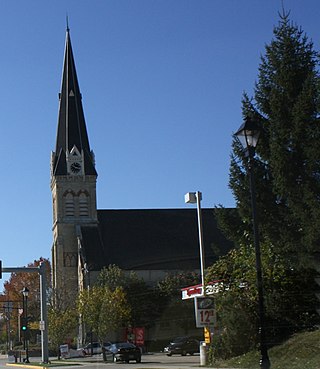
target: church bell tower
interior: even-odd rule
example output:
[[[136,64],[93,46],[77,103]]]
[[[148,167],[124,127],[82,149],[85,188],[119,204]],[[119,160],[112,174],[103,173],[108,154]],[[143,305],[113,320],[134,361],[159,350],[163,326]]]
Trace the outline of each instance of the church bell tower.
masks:
[[[82,104],[82,98],[79,87],[71,43],[69,27],[67,28],[66,35],[63,71],[61,90],[59,94],[59,107],[58,122],[55,151],[51,155],[51,186],[53,205],[53,235],[52,258],[52,279],[54,291],[58,296],[65,296],[71,294],[75,297],[79,289],[79,282],[81,278],[81,266],[79,262],[79,242],[82,226],[97,226],[96,184],[97,174],[95,167],[94,155],[90,148]]]

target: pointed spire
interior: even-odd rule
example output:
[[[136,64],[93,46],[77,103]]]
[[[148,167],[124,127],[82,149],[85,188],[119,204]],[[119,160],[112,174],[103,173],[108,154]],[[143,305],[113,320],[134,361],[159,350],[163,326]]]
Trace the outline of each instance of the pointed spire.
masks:
[[[70,32],[67,17],[67,23],[64,62],[61,89],[59,96],[60,102],[58,120],[58,126],[55,150],[53,164],[53,174],[58,175],[63,175],[67,174],[67,165],[66,161],[69,154],[75,146],[83,157],[84,163],[84,174],[93,175],[97,175],[94,165],[94,158],[90,148],[87,132],[80,92],[75,65],[71,43]]]

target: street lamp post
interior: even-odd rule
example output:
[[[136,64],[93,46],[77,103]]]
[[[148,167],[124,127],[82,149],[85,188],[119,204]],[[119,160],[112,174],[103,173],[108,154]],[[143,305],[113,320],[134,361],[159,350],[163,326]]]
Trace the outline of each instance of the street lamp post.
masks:
[[[202,218],[201,203],[202,197],[202,193],[198,191],[196,192],[188,192],[185,196],[185,203],[197,203],[197,207],[198,227],[199,238],[200,254],[200,271],[201,277],[202,291],[202,295],[206,294],[205,293],[205,288],[204,273],[205,267],[204,250],[203,239]]]
[[[206,295],[205,294],[205,277],[204,273],[205,267],[204,246],[203,241],[202,213],[201,208],[202,193],[199,191],[195,192],[188,192],[185,196],[185,203],[197,203],[198,231],[199,236],[200,258],[200,270],[201,278],[202,292],[202,296]],[[206,342],[200,345],[200,365],[204,367],[207,363],[207,357]],[[206,332],[208,331],[210,335],[209,327],[204,327],[204,337],[206,337]]]
[[[261,263],[260,241],[259,238],[258,223],[256,211],[256,197],[255,192],[254,169],[254,161],[255,151],[260,135],[260,130],[258,126],[251,118],[247,117],[243,123],[235,134],[243,147],[248,158],[248,167],[250,184],[253,230],[256,262],[256,273],[258,296],[258,301],[260,326],[259,330],[260,336],[260,350],[261,354],[260,365],[261,369],[269,369],[271,365],[268,355],[268,351],[266,339],[265,314],[264,305],[263,282]]]
[[[24,287],[22,291],[21,290],[23,297],[23,314],[25,323],[24,338],[24,345],[23,345],[25,352],[26,350],[26,355],[25,362],[28,363],[29,363],[28,347],[28,340],[27,336],[28,332],[28,313],[27,308],[29,291],[27,287]]]

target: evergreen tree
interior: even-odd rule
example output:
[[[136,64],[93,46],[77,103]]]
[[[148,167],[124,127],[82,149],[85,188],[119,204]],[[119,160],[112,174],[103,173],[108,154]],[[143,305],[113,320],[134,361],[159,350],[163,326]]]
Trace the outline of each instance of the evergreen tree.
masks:
[[[274,37],[270,44],[266,46],[265,53],[262,57],[253,97],[243,94],[243,116],[253,120],[262,128],[254,163],[257,211],[261,247],[269,343],[274,342],[280,331],[285,335],[314,325],[317,319],[315,311],[314,279],[317,253],[319,256],[320,226],[320,133],[319,108],[320,93],[319,84],[319,55],[302,30],[290,22],[288,14],[282,13],[279,23],[274,29]],[[256,309],[254,261],[249,259],[253,256],[252,210],[250,199],[250,190],[247,165],[248,160],[239,141],[235,138],[232,145],[229,185],[234,195],[237,205],[235,209],[217,209],[216,214],[221,230],[239,247],[219,263],[208,269],[208,277],[224,280],[227,289],[216,296],[221,302],[221,315],[226,331],[221,356],[227,352],[231,355],[250,348],[234,346],[234,337],[238,338],[244,333],[240,322],[237,327],[234,322],[235,305],[253,323],[255,319]]]
[[[249,116],[261,126],[262,134],[257,148],[255,166],[255,178],[259,224],[262,241],[267,241],[274,247],[276,252],[286,258],[289,265],[296,267],[309,266],[319,248],[320,232],[320,147],[318,143],[320,138],[319,105],[319,76],[317,68],[319,64],[319,54],[313,50],[313,46],[301,29],[291,23],[287,14],[283,14],[278,25],[274,30],[274,39],[266,48],[265,54],[261,59],[257,81],[252,100],[245,94],[243,98],[243,117]],[[252,237],[251,218],[250,192],[246,167],[247,160],[239,143],[234,139],[230,171],[230,186],[236,199],[237,209],[235,213],[217,212],[221,227],[225,230],[228,236],[238,244],[246,243],[248,238]]]

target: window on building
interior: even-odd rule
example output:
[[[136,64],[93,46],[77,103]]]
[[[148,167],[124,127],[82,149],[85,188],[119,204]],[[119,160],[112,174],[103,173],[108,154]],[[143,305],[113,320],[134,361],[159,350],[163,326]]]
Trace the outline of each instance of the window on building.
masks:
[[[68,193],[65,197],[65,216],[68,217],[73,217],[75,214],[75,210],[74,197],[72,193]]]
[[[84,193],[81,193],[79,197],[79,213],[80,217],[85,217],[89,216],[89,215],[88,196]]]
[[[77,266],[77,260],[78,256],[77,253],[69,252],[64,252],[64,266],[67,267],[73,267]]]

